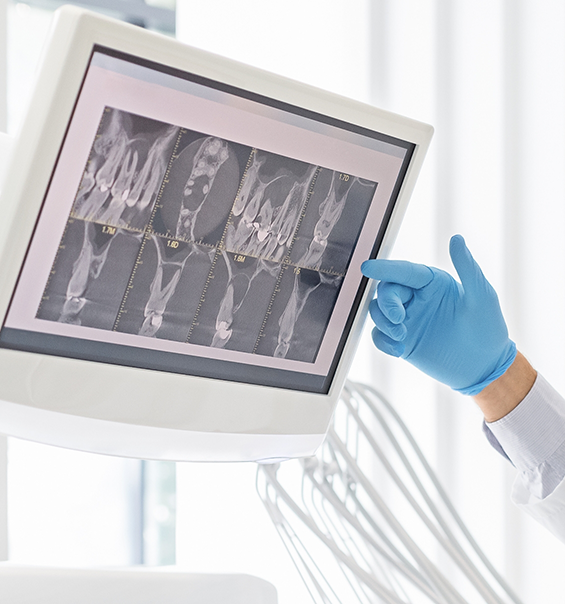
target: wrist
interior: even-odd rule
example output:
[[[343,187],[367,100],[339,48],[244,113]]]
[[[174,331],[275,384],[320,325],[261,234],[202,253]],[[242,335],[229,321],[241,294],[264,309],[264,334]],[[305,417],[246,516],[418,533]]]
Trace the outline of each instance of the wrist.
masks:
[[[487,386],[480,392],[474,396],[475,401],[483,413],[487,423],[491,423],[500,419],[512,411],[525,397],[531,389],[537,377],[537,373],[524,356],[519,351],[515,359],[506,372]]]
[[[509,339],[507,345],[501,355],[494,360],[496,368],[480,381],[464,388],[459,388],[452,386],[453,389],[465,395],[474,396],[481,392],[489,385],[507,372],[507,371],[514,362],[517,354],[517,349],[515,343]],[[482,370],[484,363],[484,359],[481,357],[480,365]]]

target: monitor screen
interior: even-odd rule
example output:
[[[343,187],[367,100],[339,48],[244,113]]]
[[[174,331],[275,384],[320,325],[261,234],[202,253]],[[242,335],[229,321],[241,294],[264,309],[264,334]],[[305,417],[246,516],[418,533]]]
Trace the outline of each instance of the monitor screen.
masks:
[[[140,368],[317,393],[327,393],[364,292],[359,263],[377,253],[415,147],[415,144],[222,83],[100,46],[94,48],[0,335],[0,347]]]

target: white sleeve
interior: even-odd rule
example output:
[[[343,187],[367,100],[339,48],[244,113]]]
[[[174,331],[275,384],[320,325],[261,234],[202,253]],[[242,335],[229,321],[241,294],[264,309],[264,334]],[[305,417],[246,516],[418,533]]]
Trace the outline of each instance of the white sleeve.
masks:
[[[520,507],[565,542],[565,400],[548,383],[542,376],[539,375],[532,389],[521,403],[510,413],[500,420],[485,425],[497,442],[490,442],[497,448],[501,448],[519,472],[513,488],[512,499]]]
[[[524,485],[523,481],[518,476],[514,483],[512,491],[512,501],[537,521],[544,526],[559,539],[565,543],[565,480],[562,481],[552,493],[543,499],[540,499],[532,494]]]

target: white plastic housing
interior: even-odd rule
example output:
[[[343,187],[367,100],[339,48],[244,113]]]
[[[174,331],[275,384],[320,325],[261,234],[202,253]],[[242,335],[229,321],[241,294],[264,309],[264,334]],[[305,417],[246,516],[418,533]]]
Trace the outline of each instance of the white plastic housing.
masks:
[[[74,449],[131,457],[179,460],[237,461],[278,459],[312,454],[323,440],[358,341],[371,293],[369,283],[355,319],[328,394],[317,394],[87,361],[0,348],[0,432],[18,437]],[[6,314],[94,45],[100,45],[221,82],[414,143],[416,147],[379,253],[384,256],[392,245],[432,134],[432,127],[189,47],[171,39],[69,6],[58,11],[22,130],[17,137],[6,175],[1,202],[3,219],[0,223],[0,318]]]

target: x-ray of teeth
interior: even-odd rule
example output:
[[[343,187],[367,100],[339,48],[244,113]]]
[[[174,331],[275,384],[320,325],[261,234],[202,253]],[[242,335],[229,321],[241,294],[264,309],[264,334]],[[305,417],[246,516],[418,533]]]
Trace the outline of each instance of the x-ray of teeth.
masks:
[[[376,189],[376,183],[338,172],[322,168],[319,173],[291,253],[290,259],[292,263],[302,267],[317,269],[333,273],[343,274],[346,270]]]
[[[279,326],[280,328],[277,340],[277,346],[272,356],[279,358],[285,358],[288,352],[293,339],[296,322],[303,310],[310,296],[320,285],[324,276],[322,273],[318,273],[319,281],[300,279],[298,275],[295,276],[293,289],[286,307],[279,320]]]
[[[85,295],[90,283],[98,278],[105,263],[111,246],[112,238],[102,237],[101,241],[97,241],[95,224],[85,222],[83,245],[79,255],[73,266],[66,292],[65,300],[59,321],[67,323],[81,323],[79,316],[87,300]]]
[[[142,235],[137,233],[80,220],[70,220],[61,244],[61,249],[53,266],[52,273],[37,314],[38,318],[61,322],[107,329],[112,329],[118,310],[141,244]]]
[[[255,188],[259,188],[260,184],[259,171],[261,167],[266,160],[266,156],[259,155],[256,150],[253,150],[250,160],[250,165],[248,166],[240,192],[233,207],[232,214],[237,217],[241,215],[251,198]]]
[[[285,267],[279,284],[280,294],[273,298],[271,310],[258,340],[254,351],[258,354],[308,362],[314,362],[317,354],[343,280],[340,276],[330,275],[317,271]]]
[[[157,266],[149,289],[150,294],[144,309],[144,320],[138,335],[153,337],[162,325],[164,315],[169,301],[174,294],[185,266],[193,251],[189,249],[188,253],[184,254],[179,258],[179,253],[167,258],[167,246],[171,241],[154,236],[150,239],[155,245],[157,253]]]
[[[329,191],[324,200],[320,205],[319,210],[320,217],[314,229],[314,237],[311,242],[307,251],[298,262],[300,266],[312,268],[318,265],[327,246],[328,242],[328,238],[341,215],[348,197],[349,192],[356,179],[350,178],[348,182],[338,191],[337,185],[341,184],[338,173],[333,172],[332,179]]]
[[[194,325],[187,342],[203,345],[247,352],[252,352],[259,333],[280,273],[280,264],[266,260],[230,253],[223,250],[218,255],[214,270],[214,278],[207,285],[205,299],[197,318],[198,325]]]
[[[177,221],[175,237],[180,238],[194,240],[196,221],[199,213],[206,202],[209,193],[213,185],[219,170],[229,156],[228,146],[226,142],[214,137],[208,137],[202,141],[193,159],[192,167],[182,193],[183,194],[179,216]]]
[[[227,249],[247,255],[263,257],[275,261],[282,261],[290,249],[301,213],[306,204],[318,167],[280,156],[259,151],[255,151],[250,165],[244,177],[240,192],[234,206],[232,223],[228,227],[226,234],[225,245]]]
[[[221,239],[235,199],[239,185],[251,148],[189,131],[183,130],[179,139],[179,151],[170,168],[152,224],[152,231],[181,240],[191,241],[218,246]]]
[[[82,179],[74,206],[74,215],[79,218],[92,218],[104,205],[126,152],[128,140],[126,130],[122,122],[129,119],[128,114],[106,108],[102,117],[97,136],[93,144],[88,164]]]
[[[210,347],[314,363],[328,325],[344,277],[376,189],[375,182],[213,136],[106,107],[37,316],[42,319]]]
[[[73,209],[74,217],[140,230],[145,229],[162,183],[171,153],[180,129],[176,127],[111,108],[106,108],[90,156]]]
[[[147,238],[140,257],[142,261],[137,263],[136,270],[115,325],[115,330],[150,337],[179,341],[185,341],[198,307],[202,291],[205,285],[216,250],[207,246],[170,239],[153,234]]]

